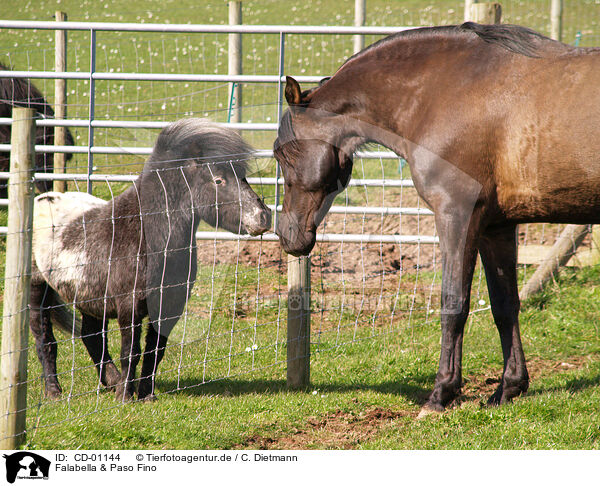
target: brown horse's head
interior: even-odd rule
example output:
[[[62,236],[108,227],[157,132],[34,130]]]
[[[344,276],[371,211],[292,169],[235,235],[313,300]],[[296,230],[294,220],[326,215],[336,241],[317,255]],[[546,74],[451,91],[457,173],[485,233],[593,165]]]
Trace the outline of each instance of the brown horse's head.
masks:
[[[301,92],[300,87],[293,78],[288,77],[285,92],[286,98],[290,108],[282,117],[277,139],[274,144],[274,154],[283,171],[285,183],[285,191],[282,213],[276,230],[283,248],[288,253],[296,256],[309,254],[315,244],[317,228],[325,216],[335,198],[348,184],[352,169],[352,151],[346,146],[347,142],[340,145],[339,128],[342,118],[336,114],[310,108],[310,102],[316,90]]]

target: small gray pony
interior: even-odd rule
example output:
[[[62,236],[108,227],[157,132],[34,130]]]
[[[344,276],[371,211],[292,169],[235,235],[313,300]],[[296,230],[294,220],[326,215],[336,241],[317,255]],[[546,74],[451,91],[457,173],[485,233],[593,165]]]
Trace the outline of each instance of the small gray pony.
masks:
[[[260,235],[271,228],[271,213],[246,181],[247,162],[254,150],[234,131],[203,119],[190,118],[177,121],[162,130],[141,174],[131,187],[109,202],[84,193],[46,193],[36,197],[34,211],[34,261],[31,287],[30,326],[35,337],[37,354],[42,364],[46,395],[54,399],[62,394],[56,367],[57,343],[52,330],[54,323],[72,336],[80,336],[94,362],[102,385],[116,390],[118,400],[132,400],[136,387],[136,368],[142,356],[140,342],[143,318],[150,316],[137,394],[140,400],[154,399],[155,376],[166,347],[168,336],[183,311],[196,277],[197,267],[196,229],[202,219],[216,228],[240,234]],[[107,323],[112,317],[117,319],[121,334],[120,373],[108,352]],[[80,322],[68,309],[74,306],[83,315]]]

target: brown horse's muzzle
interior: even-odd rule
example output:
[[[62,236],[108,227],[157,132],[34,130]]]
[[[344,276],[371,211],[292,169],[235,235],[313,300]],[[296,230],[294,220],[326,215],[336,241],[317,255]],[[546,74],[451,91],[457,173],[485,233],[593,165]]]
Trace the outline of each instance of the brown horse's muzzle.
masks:
[[[309,254],[315,245],[316,239],[316,232],[307,230],[297,223],[296,219],[285,213],[282,213],[276,229],[276,233],[279,237],[280,243],[285,252],[294,256],[304,256]]]

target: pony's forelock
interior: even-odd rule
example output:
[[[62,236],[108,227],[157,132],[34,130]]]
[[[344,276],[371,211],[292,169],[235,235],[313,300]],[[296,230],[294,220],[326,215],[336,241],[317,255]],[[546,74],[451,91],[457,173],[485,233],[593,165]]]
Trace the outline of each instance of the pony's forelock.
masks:
[[[224,163],[232,163],[245,170],[249,159],[253,157],[255,150],[235,131],[227,127],[203,118],[184,118],[169,125],[162,130],[155,145],[151,158],[156,161],[173,161],[194,159],[201,163],[219,164]]]

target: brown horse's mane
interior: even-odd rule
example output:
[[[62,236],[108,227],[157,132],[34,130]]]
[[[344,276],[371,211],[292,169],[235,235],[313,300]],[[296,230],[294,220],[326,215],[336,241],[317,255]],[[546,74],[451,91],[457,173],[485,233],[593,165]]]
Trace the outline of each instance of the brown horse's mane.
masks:
[[[529,57],[543,57],[548,48],[555,53],[557,49],[564,52],[573,50],[573,47],[554,40],[526,27],[508,24],[494,24],[490,25],[467,22],[461,25],[427,27],[407,30],[391,35],[372,44],[362,51],[347,59],[344,65],[356,58],[395,41],[403,39],[415,39],[430,38],[442,36],[458,36],[468,34],[475,35],[485,42],[498,46],[509,51]]]

